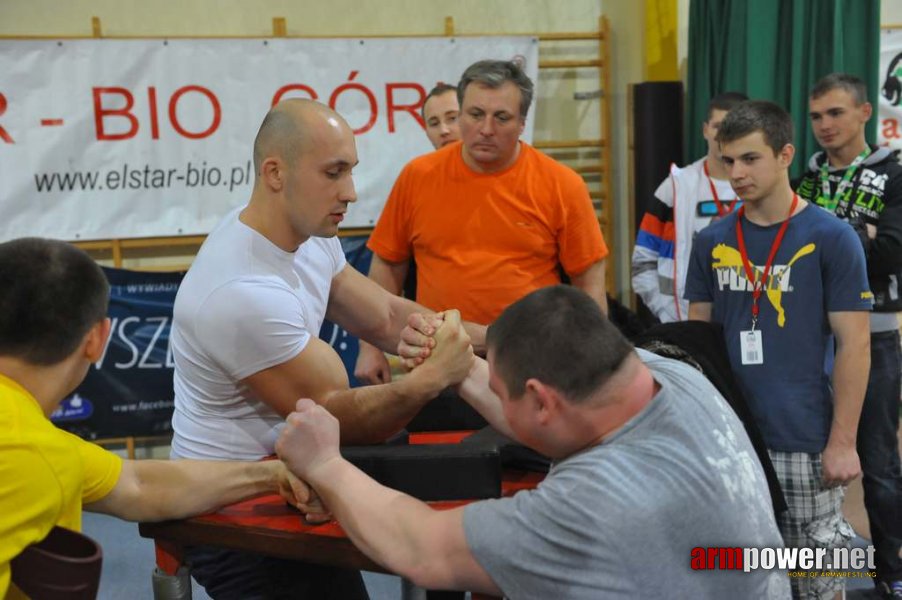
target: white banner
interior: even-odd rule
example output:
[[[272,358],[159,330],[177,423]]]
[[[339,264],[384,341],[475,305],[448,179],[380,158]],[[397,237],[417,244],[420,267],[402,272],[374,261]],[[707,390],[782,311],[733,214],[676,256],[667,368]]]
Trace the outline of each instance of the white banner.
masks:
[[[360,163],[354,172],[358,201],[350,207],[345,227],[373,226],[397,175],[408,160],[432,149],[423,130],[420,108],[426,93],[439,81],[456,84],[463,70],[477,60],[521,58],[532,81],[538,81],[538,42],[527,37],[464,38],[135,40],[0,41],[0,241],[27,235],[77,240],[206,234],[229,209],[247,202],[253,183],[252,142],[265,113],[279,98],[308,97],[332,105],[355,130]],[[523,138],[531,140],[532,122],[530,118]]]
[[[896,29],[885,29],[881,32],[880,55],[880,67],[879,74],[881,86],[877,110],[878,118],[878,144],[897,149],[902,149],[902,30]]]

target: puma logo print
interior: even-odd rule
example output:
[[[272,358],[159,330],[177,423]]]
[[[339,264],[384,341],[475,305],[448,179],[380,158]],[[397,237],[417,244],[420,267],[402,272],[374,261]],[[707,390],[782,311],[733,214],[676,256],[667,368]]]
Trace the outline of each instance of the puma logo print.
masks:
[[[733,291],[753,291],[753,283],[746,278],[741,255],[739,251],[724,244],[718,244],[712,251],[712,268],[717,272],[720,291],[727,288]],[[777,312],[777,323],[779,327],[784,327],[786,319],[785,311],[782,305],[782,296],[784,292],[790,291],[789,282],[789,275],[791,267],[797,260],[812,253],[816,247],[814,243],[809,243],[798,250],[791,258],[786,265],[773,265],[764,286],[768,300]],[[752,265],[754,281],[760,281],[764,270]]]

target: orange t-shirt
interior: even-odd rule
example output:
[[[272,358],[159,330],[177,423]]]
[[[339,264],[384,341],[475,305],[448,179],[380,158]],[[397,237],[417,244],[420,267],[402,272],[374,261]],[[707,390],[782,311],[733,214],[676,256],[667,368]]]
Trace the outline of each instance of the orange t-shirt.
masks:
[[[417,269],[417,301],[433,310],[460,309],[463,319],[488,325],[510,304],[535,289],[560,283],[558,264],[570,275],[580,274],[608,253],[585,183],[577,173],[521,141],[520,153],[514,165],[500,172],[485,174],[472,171],[462,160],[460,142],[412,160],[400,173],[367,246],[385,261],[400,262],[415,258]]]

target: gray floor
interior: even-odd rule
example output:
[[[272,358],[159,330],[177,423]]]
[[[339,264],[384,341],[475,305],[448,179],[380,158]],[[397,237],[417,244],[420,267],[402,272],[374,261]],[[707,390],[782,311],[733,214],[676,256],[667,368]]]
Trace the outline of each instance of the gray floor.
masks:
[[[104,554],[102,577],[98,596],[99,600],[152,600],[151,574],[154,567],[154,547],[152,541],[139,537],[137,525],[102,515],[84,513],[83,531],[102,546]],[[400,578],[376,573],[364,573],[364,578],[372,600],[396,600],[401,598],[401,583]],[[873,590],[873,585],[867,577],[847,580],[847,599],[852,600],[868,600],[880,598]],[[194,584],[193,591],[193,600],[210,600],[203,589]],[[856,537],[853,544],[857,546],[866,547],[868,543],[864,538]]]
[[[85,512],[83,520],[83,531],[101,545],[104,554],[101,581],[98,600],[153,600],[151,577],[155,562],[153,541],[139,537],[137,524],[124,522],[115,518]],[[376,573],[363,573],[371,600],[396,600],[402,597],[400,578]],[[209,600],[209,596],[195,583],[193,587],[193,600]]]

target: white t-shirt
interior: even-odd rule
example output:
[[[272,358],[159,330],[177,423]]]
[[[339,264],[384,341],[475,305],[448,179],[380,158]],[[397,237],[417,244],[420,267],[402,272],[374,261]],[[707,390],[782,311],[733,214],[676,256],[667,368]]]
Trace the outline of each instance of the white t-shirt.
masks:
[[[326,312],[332,279],[347,265],[338,238],[310,238],[293,253],[282,250],[258,232],[239,221],[240,207],[229,214],[209,235],[181,285],[175,301],[171,345],[175,367],[174,377],[175,409],[172,422],[174,432],[171,457],[182,458],[255,460],[272,453],[284,419],[241,384],[241,380],[262,370],[285,362],[301,352],[311,337],[318,335]]]

